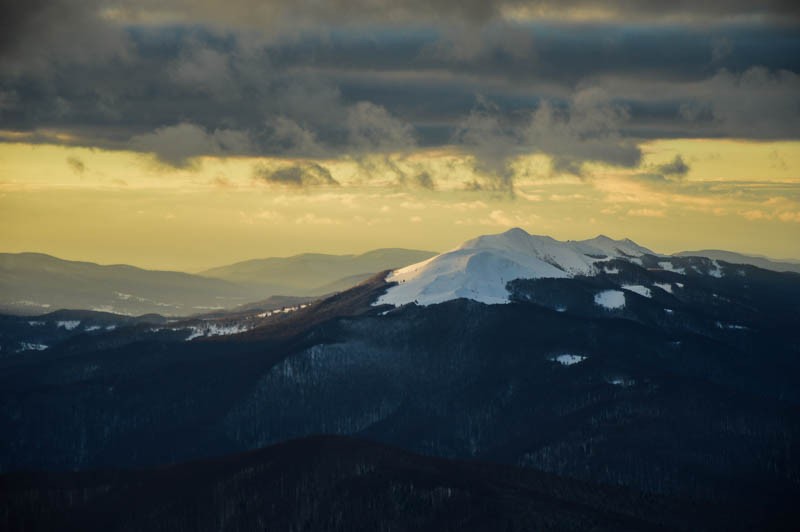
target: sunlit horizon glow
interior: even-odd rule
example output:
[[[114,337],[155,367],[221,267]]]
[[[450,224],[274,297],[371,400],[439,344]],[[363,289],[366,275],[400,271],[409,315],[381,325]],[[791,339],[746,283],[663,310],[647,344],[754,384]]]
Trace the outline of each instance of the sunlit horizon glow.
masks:
[[[472,237],[516,227],[561,239],[586,239],[602,233],[617,238],[630,238],[660,253],[711,248],[766,255],[778,259],[800,258],[800,203],[797,198],[800,182],[792,172],[800,166],[800,143],[693,139],[648,142],[643,146],[645,158],[636,171],[597,165],[588,177],[552,174],[547,156],[519,157],[514,163],[520,176],[516,179],[514,192],[465,190],[464,184],[479,178],[465,154],[452,149],[421,150],[411,158],[398,156],[398,165],[422,166],[436,177],[437,187],[432,190],[399,181],[390,171],[383,182],[359,178],[359,162],[345,159],[323,161],[338,184],[311,188],[261,183],[254,175],[254,167],[290,167],[291,159],[244,157],[202,157],[185,169],[170,168],[141,153],[46,145],[0,144],[0,160],[8,173],[0,184],[0,207],[4,252],[36,251],[68,259],[105,263],[126,263],[149,268],[195,271],[240,260],[314,252],[338,254],[358,253],[385,246],[445,251]],[[653,182],[637,174],[668,162],[680,152],[692,169],[679,183]]]
[[[0,52],[0,252],[43,252],[67,259],[194,271],[242,260],[313,252],[349,255],[387,246],[444,251],[472,237],[517,227],[563,240],[607,236],[632,239],[658,252],[719,249],[800,261],[800,15],[788,2],[686,2],[579,0],[465,0],[214,1],[162,0],[56,0],[24,3],[9,11]]]

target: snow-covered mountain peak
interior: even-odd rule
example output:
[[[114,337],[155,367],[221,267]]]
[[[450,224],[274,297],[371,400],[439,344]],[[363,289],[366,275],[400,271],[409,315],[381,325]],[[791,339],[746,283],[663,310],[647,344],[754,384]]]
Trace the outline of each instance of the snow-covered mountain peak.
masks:
[[[603,254],[609,257],[622,257],[626,256],[633,257],[638,257],[646,254],[657,255],[657,254],[627,238],[620,240],[615,240],[605,235],[601,234],[594,238],[580,241],[567,241],[568,244],[577,244],[585,253],[596,254]]]
[[[376,303],[399,305],[414,302],[424,305],[434,304],[453,299],[466,298],[485,303],[507,303],[510,299],[505,283],[515,279],[560,278],[594,274],[597,270],[595,263],[613,258],[630,258],[653,253],[629,240],[614,240],[602,235],[589,240],[561,242],[548,236],[532,235],[519,228],[514,228],[502,233],[482,236],[470,240],[453,250],[389,273],[386,281],[397,282]]]
[[[502,233],[489,235],[485,235],[466,241],[456,249],[491,249],[520,250],[533,249],[537,247],[541,247],[552,246],[557,241],[548,236],[532,235],[520,228],[513,228]]]

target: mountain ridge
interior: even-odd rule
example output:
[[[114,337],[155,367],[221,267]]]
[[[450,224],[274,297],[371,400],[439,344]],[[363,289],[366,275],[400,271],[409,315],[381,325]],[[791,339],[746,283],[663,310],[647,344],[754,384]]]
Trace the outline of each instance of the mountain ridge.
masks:
[[[800,273],[800,261],[785,260],[779,260],[764,256],[739,253],[724,250],[710,249],[705,250],[687,251],[681,251],[672,254],[672,256],[687,257],[685,256],[700,256],[718,260],[722,260],[730,263],[747,264],[774,271]]]
[[[667,265],[670,257],[707,257],[712,261],[747,264],[775,271],[800,272],[800,265],[718,250],[659,254],[626,238],[616,240],[602,234],[590,239],[559,241],[549,236],[531,235],[517,227],[501,233],[476,237],[443,254],[404,248],[381,248],[358,254],[337,255],[320,253],[306,253],[284,257],[252,259],[210,269],[198,274],[165,270],[150,270],[126,264],[99,264],[87,261],[65,260],[43,252],[0,253],[0,311],[36,315],[62,308],[104,311],[127,315],[160,314],[167,316],[189,316],[204,313],[225,311],[274,296],[314,298],[345,290],[369,278],[378,271],[393,270],[389,280],[397,280],[401,288],[393,288],[381,303],[437,302],[454,297],[471,297],[489,303],[508,302],[508,292],[504,283],[514,279],[556,278],[575,275],[587,275],[597,271],[597,265],[612,259],[637,260],[642,256],[661,257]],[[439,269],[426,284],[411,272],[429,267]],[[456,260],[447,261],[443,257],[460,255]],[[661,267],[659,262],[651,263],[651,267]]]
[[[295,295],[320,295],[330,291],[337,283],[354,276],[368,276],[377,272],[405,266],[435,256],[435,252],[402,248],[380,248],[363,253],[339,255],[318,253],[306,253],[284,257],[272,257],[260,259],[252,259],[210,269],[198,273],[204,277],[221,279],[237,283],[257,286],[279,279],[282,285],[294,290],[303,292]]]
[[[249,260],[257,265],[266,260],[278,268],[235,280],[223,279],[167,270],[149,270],[125,264],[103,265],[86,261],[72,261],[37,252],[0,253],[0,311],[18,314],[38,315],[60,309],[78,309],[111,312],[125,315],[160,314],[167,316],[185,316],[234,308],[273,296],[316,297],[347,289],[377,272],[415,262],[434,253],[398,248],[377,249],[360,255],[339,256],[320,254],[303,254],[300,259],[273,258]],[[330,267],[331,263],[342,263],[336,267]]]
[[[90,262],[65,260],[46,254],[34,253],[4,254],[0,255],[0,309],[34,314],[67,308],[104,311],[132,315],[155,313],[174,315],[195,313],[207,307],[227,306],[245,302],[249,292],[245,288],[223,280],[202,278],[188,273],[163,270],[148,270],[129,265],[102,265]]]
[[[425,305],[463,297],[486,303],[505,303],[509,301],[506,283],[515,279],[559,278],[593,274],[598,270],[596,264],[614,258],[633,260],[645,255],[655,255],[652,251],[629,240],[614,240],[602,235],[584,241],[560,241],[548,236],[530,234],[520,228],[513,228],[501,233],[481,236],[468,240],[453,250],[440,254],[421,262],[394,271],[387,277],[388,281],[397,283],[377,303],[399,305],[414,302]]]

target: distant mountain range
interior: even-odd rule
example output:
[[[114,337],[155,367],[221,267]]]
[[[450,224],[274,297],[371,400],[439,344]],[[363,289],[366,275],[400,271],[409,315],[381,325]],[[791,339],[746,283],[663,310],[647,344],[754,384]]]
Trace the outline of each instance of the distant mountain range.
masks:
[[[100,265],[87,262],[69,261],[38,253],[0,254],[0,312],[36,315],[60,309],[82,309],[131,315],[155,313],[167,316],[183,316],[228,310],[276,295],[304,298],[311,298],[346,290],[380,271],[398,268],[434,258],[435,252],[389,248],[375,250],[358,255],[304,254],[281,258],[254,259],[214,268],[194,274],[180,272],[147,270],[126,265]],[[677,253],[673,256],[700,256],[732,263],[748,264],[775,271],[800,272],[800,263],[780,262],[761,257],[716,250]],[[618,256],[618,252],[609,249],[616,241],[602,235],[593,239],[569,243],[575,252],[601,256]],[[476,243],[469,243],[437,260],[436,268],[448,267],[441,263],[469,254],[469,247]],[[630,241],[619,241],[618,249],[625,253],[655,253]],[[546,257],[539,257],[533,271],[551,268]],[[529,273],[524,269],[517,272],[507,271],[505,277],[516,275],[523,277]],[[478,268],[480,257],[471,259],[471,269]],[[544,240],[536,245],[545,250],[548,237],[536,237]],[[462,293],[476,288],[461,284]],[[494,268],[498,264],[483,264],[484,268]],[[423,300],[434,302],[429,293]],[[404,290],[411,290],[412,282]]]
[[[358,255],[301,254],[289,257],[248,260],[191,274],[181,272],[148,270],[126,265],[100,265],[88,262],[70,261],[38,253],[0,253],[0,312],[33,315],[45,314],[60,309],[80,309],[131,315],[155,313],[167,316],[185,316],[230,310],[274,296],[288,296],[305,300],[346,290],[380,271],[399,268],[433,258],[436,254],[428,251],[388,248],[374,250]],[[602,235],[593,239],[566,242],[573,250],[561,249],[567,253],[591,256],[619,256],[620,252],[630,254],[657,254],[630,241],[615,241]],[[800,263],[782,262],[761,257],[716,250],[679,252],[672,256],[697,256],[739,264],[747,264],[774,271],[800,272]],[[527,265],[517,272],[507,271],[502,278],[509,279],[555,268],[548,257],[541,256],[536,265]],[[480,238],[436,259],[433,268],[448,268],[445,263],[471,254],[469,247],[479,246]],[[504,267],[499,264],[478,264],[491,258],[486,254],[470,259],[470,269]],[[548,246],[558,242],[547,237],[534,237],[542,240],[535,245],[546,255]],[[452,279],[451,286],[459,286],[462,294],[475,289]],[[401,284],[408,280],[408,270],[402,274]],[[440,299],[446,290],[440,285],[437,289]],[[504,261],[509,258],[496,255],[490,259]],[[405,289],[409,294],[415,284],[411,283]],[[429,293],[422,300],[434,301]]]
[[[196,465],[198,493],[244,482],[252,472],[269,493],[272,476],[255,473],[272,462],[253,462],[251,467],[227,469],[226,464],[240,463],[234,454],[316,434],[345,435],[451,460],[477,460],[511,468],[530,468],[607,487],[614,485],[706,509],[717,506],[739,528],[759,529],[800,497],[800,275],[714,259],[659,255],[631,241],[605,238],[568,243],[515,230],[470,240],[454,250],[379,275],[324,299],[278,298],[179,320],[153,315],[136,319],[88,311],[61,311],[37,317],[0,315],[0,471],[144,468],[201,460],[174,470],[179,494]],[[413,492],[422,488],[417,471],[439,465],[408,457],[386,459],[411,467],[352,480],[371,494],[364,520],[390,503],[385,492],[409,501],[411,488],[396,479],[414,477]],[[357,496],[336,498],[321,478],[305,481],[318,473],[345,490],[332,461],[283,474],[284,488],[349,508]],[[501,476],[479,477],[452,463],[438,485],[450,487],[451,478],[461,479],[463,493],[487,493],[524,508],[512,490],[491,491]],[[137,497],[156,485],[160,469],[114,480],[112,497],[74,511],[115,505],[114,498]],[[23,476],[5,475],[4,484],[24,487],[11,498],[52,496],[50,505],[74,499]],[[168,523],[178,519],[193,499],[172,499],[167,506],[155,506]],[[91,493],[93,475],[51,479],[69,492],[75,479]],[[539,528],[510,510],[511,529]],[[379,462],[345,463],[368,475]],[[243,508],[238,486],[224,503]],[[313,447],[302,452],[282,447],[301,464]],[[465,516],[473,515],[459,495],[454,503]],[[631,529],[653,528],[656,518]],[[587,509],[574,506],[576,520]],[[520,490],[539,489],[522,481]],[[715,517],[716,528],[731,528]]]
[[[747,255],[728,251],[718,250],[699,250],[697,251],[685,251],[673,254],[676,256],[697,256],[739,264],[747,264],[774,271],[783,272],[791,272],[800,273],[800,261],[781,261],[770,259],[766,257],[754,255]]]
[[[254,259],[203,271],[199,275],[223,280],[245,286],[255,287],[262,293],[289,295],[322,295],[347,289],[383,270],[392,269],[415,263],[432,257],[436,253],[427,251],[391,248],[374,250],[358,255],[336,255],[309,253],[283,258]]]
[[[218,308],[224,308],[247,302],[253,295],[247,288],[222,280],[205,278],[180,272],[146,270],[126,265],[99,265],[87,262],[69,261],[38,253],[0,254],[0,311],[39,315],[59,309],[83,309],[136,315],[154,313],[170,316],[192,314]]]
[[[344,290],[379,271],[404,266],[432,256],[432,252],[397,249],[381,249],[358,255],[333,255],[313,254],[249,261],[211,270],[200,275],[178,272],[146,270],[126,265],[100,265],[87,262],[69,261],[38,253],[0,254],[0,312],[36,315],[60,309],[82,309],[133,315],[155,313],[167,316],[184,316],[228,309],[276,295],[289,296],[318,296]]]

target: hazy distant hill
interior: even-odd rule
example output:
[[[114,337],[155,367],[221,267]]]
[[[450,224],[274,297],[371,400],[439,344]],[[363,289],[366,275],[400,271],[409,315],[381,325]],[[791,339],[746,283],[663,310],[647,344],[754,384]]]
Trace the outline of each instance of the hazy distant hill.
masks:
[[[311,253],[282,258],[255,259],[202,271],[199,275],[221,279],[239,284],[259,287],[264,296],[278,293],[296,295],[319,295],[344,290],[380,271],[397,268],[425,260],[436,254],[428,251],[392,248],[374,250],[358,255],[335,255]]]
[[[675,253],[674,256],[697,256],[739,264],[747,264],[774,271],[783,272],[793,272],[800,273],[800,263],[772,260],[762,256],[756,256],[748,255],[722,250],[699,250],[697,251],[686,251]]]
[[[246,303],[253,296],[248,289],[225,281],[179,272],[146,270],[126,265],[100,265],[88,262],[70,261],[39,253],[4,254],[0,255],[0,309],[19,313],[38,314],[64,308],[99,310],[118,313],[139,315],[153,312],[165,315],[184,315]]]
[[[127,265],[99,265],[94,263],[65,260],[41,253],[0,253],[0,311],[21,314],[41,314],[64,308],[94,310],[133,315],[156,313],[167,316],[182,316],[234,308],[276,295],[302,297],[328,294],[348,289],[376,272],[408,265],[434,256],[433,252],[399,249],[379,249],[359,255],[344,255],[306,254],[289,257],[251,260],[209,270],[200,275],[179,272],[147,270]]]

